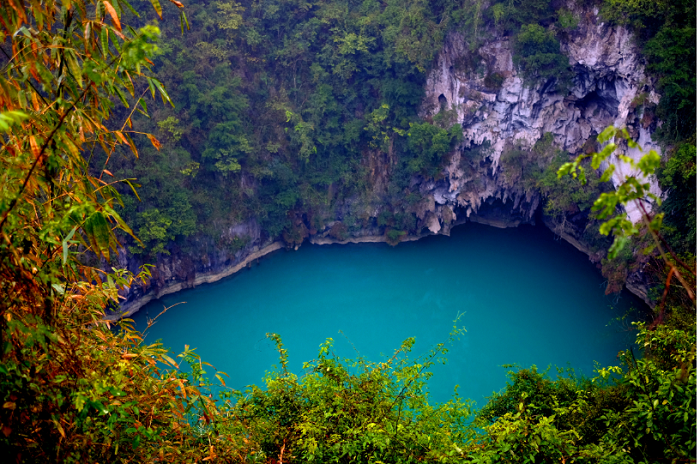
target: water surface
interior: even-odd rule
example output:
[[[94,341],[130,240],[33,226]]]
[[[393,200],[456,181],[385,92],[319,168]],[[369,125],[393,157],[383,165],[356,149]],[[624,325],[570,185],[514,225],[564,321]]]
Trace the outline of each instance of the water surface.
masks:
[[[503,230],[471,223],[453,229],[451,237],[433,236],[394,247],[382,244],[316,246],[305,244],[297,251],[278,251],[262,259],[259,264],[221,281],[170,295],[144,307],[134,317],[139,328],[144,327],[146,316],[154,317],[165,305],[186,302],[167,311],[149,331],[147,341],[160,339],[177,354],[189,344],[207,361],[229,374],[228,385],[240,389],[251,384],[262,385],[263,374],[277,362],[278,355],[273,344],[264,337],[267,332],[279,332],[290,355],[290,370],[301,375],[303,362],[316,358],[320,344],[333,337],[338,355],[355,358],[356,350],[370,360],[381,361],[409,337],[417,337],[413,353],[420,355],[447,338],[457,314],[467,333],[451,346],[447,364],[436,366],[430,386],[433,401],[449,400],[457,384],[461,395],[483,404],[485,397],[505,387],[505,364],[570,367],[591,376],[595,362],[614,365],[618,351],[631,345],[632,335],[625,324],[614,320],[637,303],[630,294],[605,296],[605,280],[585,256],[541,227],[524,226]]]

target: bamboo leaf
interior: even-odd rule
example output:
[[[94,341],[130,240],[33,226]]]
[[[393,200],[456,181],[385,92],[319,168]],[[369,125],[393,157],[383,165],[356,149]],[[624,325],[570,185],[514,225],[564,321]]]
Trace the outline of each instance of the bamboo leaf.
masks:
[[[122,91],[118,86],[114,87],[115,92],[124,106],[129,109],[129,105],[126,99],[126,97]]]
[[[77,230],[77,226],[75,226],[66,237],[62,242],[62,259],[63,265],[65,265],[67,261],[69,244],[70,241]]]
[[[128,134],[124,134],[125,138],[126,136],[127,142],[128,144],[136,158],[138,158],[138,152],[134,143],[130,136]]]
[[[178,367],[178,364],[170,357],[166,355],[163,355],[163,358],[169,363],[176,368]]]
[[[162,20],[162,8],[160,3],[159,0],[150,0],[151,4],[161,20]]]
[[[161,146],[160,142],[156,139],[156,137],[151,134],[146,134],[149,139],[154,147],[159,151]]]
[[[64,54],[64,58],[70,72],[80,88],[82,88],[83,84],[82,75],[82,71],[73,52],[66,51]]]
[[[109,258],[109,247],[112,242],[112,232],[104,214],[100,211],[96,211],[88,217],[83,228],[93,249],[96,254]]]
[[[128,1],[124,0],[118,0],[119,4],[124,5],[128,8],[133,15],[140,18],[140,16],[138,13],[132,6]]]
[[[101,43],[102,47],[102,53],[104,57],[106,57],[108,53],[109,49],[108,42],[108,30],[106,27],[102,27],[100,34]]]
[[[118,15],[115,9],[112,5],[108,0],[103,0],[103,3],[106,10],[109,15],[110,15],[113,25],[120,31],[122,30],[121,23]]]
[[[156,79],[152,79],[155,86],[158,90],[161,95],[163,102],[164,103],[168,102],[169,103],[174,107],[174,105],[171,100],[167,92],[161,83]]]

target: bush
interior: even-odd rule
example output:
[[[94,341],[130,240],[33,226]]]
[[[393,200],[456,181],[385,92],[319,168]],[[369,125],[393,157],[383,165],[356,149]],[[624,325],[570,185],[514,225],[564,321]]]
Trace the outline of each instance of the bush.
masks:
[[[569,78],[568,61],[567,57],[561,53],[559,41],[552,32],[537,24],[523,25],[513,44],[513,64],[524,75],[526,82],[533,84],[543,80],[556,79],[563,81]]]
[[[403,236],[407,235],[407,231],[399,230],[391,228],[392,229],[387,229],[386,233],[387,243],[393,246],[397,245],[400,241]]]
[[[524,24],[538,24],[547,26],[553,22],[556,18],[555,11],[550,0],[509,0],[506,2],[502,2],[496,3],[490,8],[491,14],[486,16],[492,16],[497,27],[502,27],[504,32],[511,34],[516,34]]]
[[[426,382],[430,376],[429,368],[446,353],[445,344],[439,344],[423,358],[414,360],[408,358],[415,339],[407,339],[391,358],[377,364],[363,359],[342,360],[332,352],[333,342],[330,338],[322,345],[317,359],[304,365],[306,373],[299,378],[287,371],[287,356],[278,335],[267,335],[277,342],[280,353],[280,368],[266,377],[265,388],[251,387],[236,406],[233,414],[247,424],[247,439],[260,445],[261,459],[302,463],[359,462],[408,463],[433,462],[459,462],[466,442],[472,433],[466,425],[471,413],[470,406],[457,398],[444,404],[430,406]],[[462,332],[456,330],[451,334],[450,341]]]
[[[681,251],[694,249],[697,225],[696,210],[696,176],[697,167],[696,165],[696,145],[686,143],[679,146],[672,154],[667,162],[663,163],[659,171],[658,176],[661,186],[666,190],[667,196],[662,205],[662,209],[665,214],[664,221],[669,226],[670,238],[673,247]]]
[[[495,394],[477,416],[476,422],[486,434],[468,448],[476,462],[538,463],[545,462],[602,462],[607,463],[676,462],[693,461],[696,451],[695,397],[696,393],[696,342],[694,333],[665,327],[653,332],[640,325],[637,346],[646,350],[644,359],[638,360],[632,350],[621,354],[622,365],[599,369],[597,378],[590,380],[562,377],[552,380],[533,368],[510,373],[511,380],[503,393]]]
[[[693,137],[696,131],[696,2],[689,0],[663,0],[651,2],[637,2],[622,0],[604,0],[601,9],[601,14],[604,20],[616,24],[624,25],[632,29],[647,61],[647,70],[654,74],[658,79],[656,87],[661,90],[661,97],[656,114],[665,122],[657,130],[656,136],[663,142],[674,143]]]

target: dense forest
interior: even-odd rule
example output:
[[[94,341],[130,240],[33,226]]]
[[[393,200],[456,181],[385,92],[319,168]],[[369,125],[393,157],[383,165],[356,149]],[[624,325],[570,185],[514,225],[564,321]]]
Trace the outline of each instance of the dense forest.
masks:
[[[215,246],[242,247],[244,238],[230,243],[219,243],[223,226],[254,217],[269,237],[284,235],[291,241],[299,241],[299,219],[315,230],[333,218],[349,197],[380,212],[375,218],[398,232],[416,232],[416,218],[410,214],[411,203],[421,200],[414,177],[439,178],[447,156],[462,137],[449,108],[426,120],[421,111],[426,76],[448,33],[461,32],[473,52],[462,66],[478,68],[480,58],[475,50],[493,34],[514,36],[514,53],[522,72],[533,82],[556,78],[565,86],[571,75],[566,58],[559,50],[559,35],[565,34],[577,17],[562,3],[544,1],[495,3],[487,8],[480,2],[412,2],[319,2],[258,2],[244,3],[201,2],[188,6],[189,31],[183,35],[176,17],[163,22],[164,34],[154,68],[155,74],[170,90],[174,106],[157,110],[150,121],[138,120],[141,128],[156,135],[163,145],[157,150],[145,140],[138,163],[128,154],[110,159],[111,172],[138,179],[140,202],[127,195],[123,216],[132,224],[146,247],[131,247],[131,253],[159,254],[174,244],[193,246],[186,236],[208,235]],[[692,163],[694,156],[695,105],[694,4],[668,4],[663,11],[650,11],[622,3],[602,4],[602,16],[636,29],[651,71],[658,75],[662,99],[653,110],[664,122],[657,131],[658,140]],[[683,238],[694,232],[695,204],[693,193],[684,188],[694,180],[682,178],[673,164],[659,176],[672,198],[666,203],[668,224]],[[581,199],[558,198],[544,166],[531,171],[523,182],[560,202],[574,202]],[[392,167],[389,181],[376,193],[368,158],[381,154]],[[342,216],[345,228],[352,228],[370,219],[359,205]],[[502,76],[487,75],[486,83],[497,87]],[[516,146],[510,158],[519,158]]]
[[[512,0],[503,2],[282,0],[177,2],[106,0],[27,2],[8,0],[0,5],[1,54],[0,97],[0,284],[3,296],[0,308],[0,452],[10,462],[62,461],[388,462],[694,462],[696,458],[696,214],[695,3],[598,0],[594,5],[544,0]],[[488,146],[461,147],[462,128],[451,107],[425,108],[425,82],[446,39],[458,33],[466,44],[463,72],[482,74],[485,85],[497,90],[505,77],[481,65],[478,50],[491,36],[509,37],[514,66],[530,85],[565,90],[574,76],[559,44],[593,6],[604,21],[630,29],[660,98],[642,94],[632,102],[663,152],[628,161],[639,171],[614,190],[601,164],[620,143],[636,144],[627,131],[610,129],[592,137],[598,143],[572,154],[559,149],[547,133],[533,146],[512,146],[502,155],[502,174],[544,197],[544,213],[556,218],[573,209],[596,226],[590,240],[609,253],[602,266],[611,275],[644,262],[656,306],[648,322],[637,323],[637,347],[620,354],[620,365],[600,368],[594,378],[545,374],[535,368],[512,371],[509,383],[478,411],[467,398],[431,405],[423,387],[461,329],[422,358],[412,358],[410,338],[385,363],[338,359],[329,341],[300,378],[287,371],[287,353],[278,335],[269,335],[280,351],[280,368],[266,377],[264,386],[240,392],[225,388],[225,379],[190,349],[176,356],[157,344],[147,346],[128,323],[105,323],[105,309],[118,303],[120,290],[150,278],[147,265],[138,275],[113,267],[124,247],[143,264],[173,252],[227,249],[233,254],[247,245],[245,237],[222,236],[222,229],[255,217],[267,237],[295,244],[343,213],[333,232],[339,239],[368,221],[383,229],[391,242],[418,230],[411,205],[422,200],[415,180],[441,178],[449,154],[458,147],[475,160]],[[651,195],[643,175],[655,175],[664,191],[660,206],[632,225],[621,206]],[[373,158],[390,167],[380,183]],[[598,238],[598,229],[616,239]]]

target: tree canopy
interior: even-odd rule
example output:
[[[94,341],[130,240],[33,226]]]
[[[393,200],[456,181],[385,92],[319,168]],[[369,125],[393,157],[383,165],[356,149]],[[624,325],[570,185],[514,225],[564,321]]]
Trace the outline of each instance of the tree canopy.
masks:
[[[137,277],[116,267],[124,236],[139,241],[119,211],[129,214],[147,247],[160,253],[166,240],[193,233],[193,202],[177,193],[177,183],[164,183],[163,175],[177,175],[183,185],[204,173],[226,185],[246,167],[260,182],[260,191],[272,201],[245,206],[269,219],[270,233],[289,226],[287,212],[321,199],[330,183],[351,188],[355,155],[341,157],[342,149],[361,139],[368,149],[405,150],[398,173],[431,176],[461,134],[445,114],[432,123],[413,118],[421,97],[421,79],[454,11],[441,2],[334,3],[256,2],[244,7],[234,2],[214,2],[216,17],[192,9],[204,28],[195,41],[175,53],[180,37],[157,43],[161,30],[138,15],[125,0],[77,0],[39,3],[8,0],[0,4],[2,66],[0,91],[0,454],[13,462],[150,462],[154,461],[297,462],[630,462],[693,461],[696,457],[696,342],[694,305],[672,288],[664,299],[666,316],[639,328],[636,347],[620,354],[621,365],[599,368],[596,379],[545,376],[535,368],[514,370],[509,384],[478,412],[460,398],[433,406],[425,387],[432,365],[443,357],[450,343],[437,345],[427,357],[411,359],[411,338],[384,362],[338,359],[329,340],[299,378],[289,373],[283,341],[271,333],[280,353],[280,367],[265,378],[265,387],[238,392],[225,387],[225,378],[188,348],[176,357],[159,344],[147,345],[125,320],[116,327],[105,319],[105,309],[119,303],[119,292],[149,275],[146,267]],[[134,203],[139,191],[132,179],[119,179],[110,167],[115,158],[154,156],[167,147],[169,159],[146,165],[140,183],[171,187],[158,207],[139,210]],[[663,181],[674,185],[695,175],[689,149],[684,145],[663,169]],[[379,217],[397,235],[416,221],[409,213],[391,211]],[[636,190],[603,197],[600,210],[612,212]],[[154,124],[145,124],[148,97],[162,100]],[[251,83],[234,75],[229,61],[246,64]],[[154,75],[172,74],[173,99]],[[197,53],[195,71],[170,72]],[[183,147],[204,146],[198,162]],[[650,174],[658,160],[652,155],[641,168]],[[157,0],[150,0],[156,16],[168,15]],[[365,89],[354,81],[361,73],[372,86]],[[276,80],[275,71],[284,76],[277,87],[260,84]],[[679,270],[680,263],[670,268],[689,277],[695,269]],[[515,28],[525,12],[512,11]],[[186,28],[190,20],[180,14],[179,28]],[[546,139],[533,150],[549,151]],[[658,220],[647,225],[658,235]],[[447,340],[460,336],[457,326]],[[247,195],[241,182],[237,195]],[[176,222],[173,211],[184,212]]]

